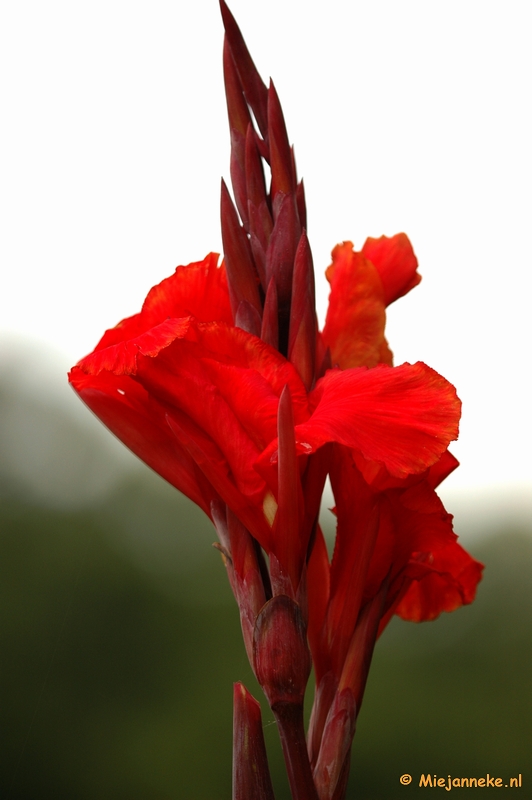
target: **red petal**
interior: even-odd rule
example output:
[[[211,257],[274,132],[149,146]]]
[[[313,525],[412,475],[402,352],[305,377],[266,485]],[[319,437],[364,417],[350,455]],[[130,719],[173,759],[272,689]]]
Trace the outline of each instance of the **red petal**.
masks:
[[[259,482],[255,488],[247,486],[247,494],[236,483],[227,460],[215,443],[196,425],[185,415],[175,411],[167,416],[168,426],[178,442],[189,454],[209,482],[228,507],[248,529],[264,548],[269,551],[271,542],[271,532],[264,507],[265,486]]]
[[[404,619],[418,622],[435,619],[443,611],[449,612],[474,600],[478,583],[482,576],[483,565],[471,557],[456,541],[440,551],[433,553],[429,562],[421,562],[411,561],[407,575],[413,579],[410,586],[394,611]]]
[[[345,242],[333,248],[332,257],[333,261],[326,271],[326,276],[331,286],[327,316],[323,336],[324,343],[331,349],[332,364],[339,366],[343,369],[361,366],[373,367],[380,363],[391,364],[392,355],[388,349],[384,338],[385,316],[385,304],[382,283],[378,273],[372,262],[362,254],[354,252],[352,242]]]
[[[338,677],[341,672],[342,666],[358,617],[364,593],[368,571],[379,528],[379,515],[378,500],[355,467],[349,449],[335,446],[330,477],[336,504],[337,527],[335,548],[331,568],[330,587],[330,598],[326,620],[325,639],[322,645],[330,654],[329,665]]]
[[[95,351],[80,361],[77,366],[87,374],[98,375],[103,371],[111,372],[116,375],[136,375],[139,356],[155,357],[177,339],[183,338],[189,331],[191,318],[168,319],[160,324],[141,332],[138,336],[123,340],[119,340],[118,344],[109,344],[109,340],[114,339],[113,332],[117,332],[116,338],[132,333],[133,326],[145,327],[141,314],[119,323],[123,327],[107,331]]]
[[[382,464],[364,459],[360,454],[354,454],[355,463],[367,482],[371,485],[374,491],[384,491],[390,489],[405,489],[418,483],[421,475],[414,475],[404,479],[391,476]],[[447,449],[438,460],[428,469],[423,477],[430,486],[434,489],[459,466],[459,462]]]
[[[422,552],[428,554],[454,544],[456,537],[452,528],[452,516],[447,513],[441,501],[425,479],[403,491],[397,490],[386,492],[381,497],[381,529],[368,577],[365,598],[370,599],[377,591],[388,574],[392,591],[394,580],[405,571],[413,553]],[[383,553],[388,550],[388,558],[383,558]]]
[[[265,547],[269,544],[270,529],[264,515],[263,504],[267,489],[264,480],[254,468],[255,461],[271,440],[277,438],[277,414],[279,397],[285,385],[289,384],[296,421],[308,419],[308,403],[305,389],[293,366],[267,344],[239,329],[216,323],[200,323],[189,319],[169,320],[134,340],[120,343],[93,354],[80,362],[80,368],[91,374],[86,380],[86,389],[96,381],[95,373],[113,372],[117,375],[131,374],[135,383],[142,387],[147,417],[152,403],[159,404],[172,422],[172,430],[167,428],[168,446],[184,448],[200,465],[211,483],[235,513],[245,515],[240,517]],[[121,408],[118,403],[109,412],[106,423],[131,447],[130,436],[121,434]],[[151,437],[151,429],[140,420],[133,450],[139,452],[139,441]],[[147,461],[159,471],[156,460]]]
[[[384,289],[384,297],[386,305],[390,305],[394,301],[407,293],[421,281],[421,277],[417,272],[418,262],[408,237],[403,232],[392,237],[368,238],[362,249],[361,253],[374,264],[380,276]]]
[[[391,474],[400,477],[421,472],[438,460],[452,439],[457,438],[460,406],[454,387],[434,371],[419,361],[413,365],[406,364],[395,368],[381,367],[328,372],[317,384],[309,399],[314,411],[309,421],[296,427],[296,437],[303,447],[313,451],[328,441],[334,441],[359,451],[368,459],[381,462]]]
[[[253,464],[267,444],[277,436],[277,413],[279,398],[285,384],[289,384],[292,397],[300,418],[307,405],[306,393],[294,369],[284,358],[258,339],[238,329],[213,324],[192,324],[185,339],[177,339],[154,358],[139,356],[137,378],[150,394],[166,404],[169,409],[175,409],[185,414],[219,449],[226,460],[238,490],[248,497],[253,496],[258,502],[264,491],[263,480],[253,468]]]
[[[219,497],[187,452],[170,433],[165,416],[165,409],[148,396],[147,392],[130,377],[102,373],[97,376],[86,376],[79,367],[74,367],[69,376],[71,384],[84,402],[113,433],[143,461],[199,506],[210,516],[211,501]]]
[[[459,465],[458,460],[447,450],[435,464],[431,466],[427,478],[429,484],[434,488],[440,485]]]
[[[219,255],[211,252],[203,261],[192,263],[186,266],[178,266],[173,274],[151,289],[146,298],[141,312],[120,322],[116,327],[106,332],[95,349],[96,351],[136,337],[171,318],[181,318],[191,316],[206,322],[214,320],[231,323],[232,317],[224,265],[217,267]]]

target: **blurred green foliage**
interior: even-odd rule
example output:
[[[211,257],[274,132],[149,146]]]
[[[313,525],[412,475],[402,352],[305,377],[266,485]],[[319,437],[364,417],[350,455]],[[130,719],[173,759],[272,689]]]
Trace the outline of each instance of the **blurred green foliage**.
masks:
[[[152,474],[145,473],[126,482],[90,510],[53,510],[12,492],[5,492],[0,504],[0,687],[1,701],[0,796],[6,800],[176,800],[227,800],[231,795],[232,681],[243,680],[255,696],[261,696],[244,654],[237,612],[218,552],[210,547],[215,537],[207,518]],[[530,591],[532,568],[532,536],[502,530],[479,544],[473,553],[488,565],[476,603],[432,623],[416,626],[395,619],[378,644],[355,740],[349,797],[371,800],[418,796],[419,773],[465,776],[489,773],[505,778],[523,773],[524,786],[518,797],[529,797],[532,702],[532,603]],[[278,800],[289,798],[272,714],[263,705],[265,729]],[[410,787],[398,784],[403,772],[415,777]]]

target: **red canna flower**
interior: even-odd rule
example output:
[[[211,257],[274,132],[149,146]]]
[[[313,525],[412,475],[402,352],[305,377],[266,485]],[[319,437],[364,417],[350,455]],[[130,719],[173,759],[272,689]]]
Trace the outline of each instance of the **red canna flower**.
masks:
[[[447,446],[457,437],[460,406],[454,387],[422,362],[392,367],[392,355],[384,335],[386,306],[420,283],[416,258],[406,234],[367,240],[360,253],[348,241],[335,247],[327,276],[332,288],[323,334],[317,329],[312,258],[306,232],[305,200],[274,85],[266,88],[256,70],[233,16],[220,0],[225,29],[224,70],[231,139],[231,176],[236,206],[222,183],[221,208],[224,260],[211,252],[203,261],[181,267],[149,292],[141,311],[106,332],[95,349],[72,369],[69,379],[82,400],[138,456],[208,513],[216,528],[228,576],[239,607],[246,651],[278,721],[294,799],[340,800],[345,795],[351,743],[375,641],[393,614],[419,622],[473,600],[482,567],[458,546],[449,517],[434,489],[457,465]],[[234,796],[273,797],[260,729],[260,711],[243,686],[235,687]],[[317,516],[327,475],[334,493],[337,529],[334,556],[330,562]],[[303,723],[303,697],[312,663],[317,687],[307,745]],[[267,191],[263,163],[270,165],[271,181]]]

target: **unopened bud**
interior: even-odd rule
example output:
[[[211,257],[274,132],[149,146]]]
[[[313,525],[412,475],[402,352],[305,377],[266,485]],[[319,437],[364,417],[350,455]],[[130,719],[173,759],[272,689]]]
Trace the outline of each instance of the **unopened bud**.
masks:
[[[318,758],[313,775],[320,800],[332,800],[343,768],[346,757],[350,749],[355,730],[356,718],[356,706],[354,696],[350,689],[347,688],[336,694],[328,714],[324,729]]]
[[[236,326],[255,336],[260,337],[262,324],[261,316],[254,306],[245,300],[241,300],[238,306],[234,321]]]
[[[317,334],[313,262],[306,232],[303,231],[296,251],[292,281],[292,293],[288,349],[288,359],[294,364],[308,391],[313,387],[315,376],[316,346]]]
[[[248,238],[238,219],[238,216],[224,181],[222,181],[221,200],[221,215],[222,237],[230,300],[233,313],[233,317],[235,317],[241,301],[246,301],[255,308],[260,316],[262,310],[257,283],[258,277],[255,270]]]
[[[278,192],[274,206],[274,213],[275,223],[270,238],[266,256],[266,275],[268,282],[271,277],[275,278],[280,307],[289,309],[292,289],[292,278],[295,255],[301,234],[301,229],[297,212],[294,195]]]
[[[279,191],[289,196],[296,190],[293,161],[283,114],[277,93],[272,81],[270,80],[267,109],[268,117],[268,133],[270,149],[270,158],[272,177],[271,194],[273,200]]]
[[[269,770],[263,733],[260,705],[247,690],[242,683],[235,683],[233,698],[234,710],[233,733],[233,800],[274,800],[273,790]]]
[[[281,704],[295,704],[302,705],[311,667],[311,659],[306,637],[306,630],[299,607],[292,599],[285,595],[277,595],[265,604],[256,620],[253,646],[255,674],[264,691],[272,709]]]
[[[267,137],[268,121],[267,115],[268,99],[268,90],[259,75],[251,57],[240,30],[233,16],[224,0],[220,0],[220,7],[228,44],[245,97],[252,110],[262,136]]]

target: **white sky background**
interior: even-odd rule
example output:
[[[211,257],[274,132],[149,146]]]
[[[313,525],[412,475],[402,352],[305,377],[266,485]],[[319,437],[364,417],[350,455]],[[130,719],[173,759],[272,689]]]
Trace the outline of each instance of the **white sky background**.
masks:
[[[530,502],[530,335],[532,168],[530,5],[526,0],[369,0],[310,3],[306,0],[232,0],[231,6],[263,78],[274,77],[306,187],[310,235],[318,280],[320,318],[326,306],[327,286],[322,276],[333,245],[346,238],[360,247],[366,237],[407,231],[418,256],[423,283],[389,310],[388,337],[398,362],[424,360],[456,384],[465,406],[460,440],[453,449],[463,465],[448,482],[448,491],[475,495],[479,490],[512,489],[515,502]],[[3,3],[0,15],[0,161],[1,269],[0,332],[7,352],[16,333],[57,353],[49,378],[64,387],[62,371],[93,348],[104,329],[139,310],[146,291],[180,264],[203,258],[211,250],[220,250],[219,176],[228,178],[229,148],[221,67],[222,25],[216,0],[128,2],[117,0]]]

